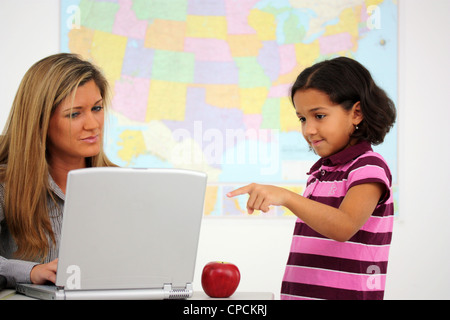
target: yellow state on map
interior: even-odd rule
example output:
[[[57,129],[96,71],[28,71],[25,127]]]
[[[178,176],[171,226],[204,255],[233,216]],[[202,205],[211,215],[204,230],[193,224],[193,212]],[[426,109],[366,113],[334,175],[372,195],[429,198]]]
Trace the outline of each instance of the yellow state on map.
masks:
[[[200,16],[188,15],[186,19],[186,25],[187,23],[186,32],[186,37],[203,38],[209,38],[220,39],[225,40],[227,35],[227,22],[226,17],[216,16]]]
[[[289,97],[280,98],[280,130],[283,132],[297,131],[301,131],[301,125],[299,121],[294,107]]]
[[[143,135],[141,131],[135,130],[124,130],[119,137],[121,139],[117,144],[123,148],[118,151],[119,158],[126,162],[128,166],[132,161],[133,158],[137,158],[140,155],[146,153],[146,147]]]
[[[239,86],[231,84],[227,85],[206,84],[200,86],[206,88],[205,99],[207,104],[217,107],[224,108],[240,108],[240,93]]]
[[[70,52],[78,53],[86,59],[91,60],[92,58],[91,53],[91,49],[94,37],[95,31],[84,27],[80,27],[80,29],[71,29],[68,34],[69,40],[68,45]]]
[[[294,68],[288,73],[280,75],[277,80],[273,82],[272,86],[275,87],[280,85],[291,84],[289,85],[293,84],[300,73],[304,68],[301,68],[299,64],[297,63],[295,68]]]
[[[256,32],[259,40],[264,41],[276,40],[276,33],[277,23],[274,15],[257,9],[250,10],[248,17],[248,23]]]
[[[349,33],[352,37],[355,44],[359,35],[359,26],[361,19],[360,20],[361,12],[360,14],[361,8],[360,6],[358,11],[353,8],[348,8],[342,11],[339,17],[339,22],[336,24],[327,26],[324,36],[333,35],[343,33]]]
[[[386,0],[365,0],[365,2],[367,7],[374,5],[379,5],[385,1]]]
[[[259,55],[259,52],[262,47],[262,43],[256,34],[231,34],[227,36],[227,43],[229,44],[230,50],[232,57],[255,57]]]
[[[316,63],[320,55],[320,45],[318,40],[315,40],[315,41],[309,44],[302,44],[304,43],[295,44],[295,49],[297,61],[302,67],[302,69],[309,67]],[[299,75],[302,70],[298,70]]]
[[[262,114],[262,108],[265,102],[269,92],[267,88],[263,87],[258,87],[254,88],[241,88],[240,91],[241,109],[244,114]]]
[[[127,42],[127,38],[126,37],[100,31],[96,30],[94,34],[91,50],[91,54],[95,64],[100,65],[107,79],[111,82],[120,79]]]
[[[304,190],[305,189],[301,186],[294,186],[290,185],[292,186],[281,186],[284,188],[297,194],[302,195]],[[277,208],[283,212],[279,215],[281,216],[285,216],[294,217],[295,215],[288,209],[284,207],[281,206]]]
[[[211,214],[214,210],[217,200],[219,187],[217,185],[213,186],[214,185],[209,185],[206,187],[205,198],[204,211],[204,215],[211,215]]]
[[[295,44],[296,65],[289,73],[283,74],[279,76],[277,80],[274,81],[272,85],[274,86],[290,84],[293,84],[301,72],[306,68],[311,66],[316,63],[320,55],[320,45],[318,40],[316,40],[309,44],[299,43]]]
[[[172,82],[157,80],[152,80],[150,84],[146,120],[148,122],[152,120],[168,120],[183,121],[185,118],[185,112],[187,89],[187,84],[183,83]]]
[[[186,22],[182,21],[178,21],[155,19],[147,29],[145,39],[144,46],[149,48],[161,50],[176,51],[181,51],[184,49],[184,45],[186,30]]]

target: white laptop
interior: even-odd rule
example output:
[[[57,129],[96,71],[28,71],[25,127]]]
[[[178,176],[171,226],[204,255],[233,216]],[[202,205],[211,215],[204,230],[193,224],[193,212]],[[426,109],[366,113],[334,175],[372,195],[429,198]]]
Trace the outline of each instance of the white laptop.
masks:
[[[71,171],[68,176],[56,282],[54,286],[25,284],[17,284],[17,291],[28,296],[43,299],[171,299],[190,298],[194,292],[192,287],[207,178],[206,173],[177,169],[90,168]]]

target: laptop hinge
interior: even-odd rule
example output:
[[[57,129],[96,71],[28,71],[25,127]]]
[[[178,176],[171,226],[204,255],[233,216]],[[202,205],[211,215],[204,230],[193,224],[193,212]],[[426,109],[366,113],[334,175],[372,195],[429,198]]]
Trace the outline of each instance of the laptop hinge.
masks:
[[[188,283],[185,288],[172,288],[172,284],[164,284],[165,299],[184,299],[192,297],[193,293],[193,287],[192,283]]]

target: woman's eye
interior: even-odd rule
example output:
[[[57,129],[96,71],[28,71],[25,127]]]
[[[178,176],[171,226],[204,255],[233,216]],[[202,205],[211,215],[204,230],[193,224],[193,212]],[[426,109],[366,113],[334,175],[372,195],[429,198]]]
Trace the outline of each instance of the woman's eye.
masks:
[[[74,112],[69,114],[65,116],[68,118],[72,118],[71,119],[78,117],[76,116],[79,116],[80,113],[78,112]]]
[[[104,109],[103,108],[102,106],[94,106],[92,109],[92,111],[98,112]]]

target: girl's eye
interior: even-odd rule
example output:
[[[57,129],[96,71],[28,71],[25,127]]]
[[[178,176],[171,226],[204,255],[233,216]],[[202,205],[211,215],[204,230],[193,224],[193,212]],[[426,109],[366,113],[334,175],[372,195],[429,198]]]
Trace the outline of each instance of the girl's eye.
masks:
[[[303,117],[299,117],[299,121],[302,123],[306,121],[307,120]]]
[[[325,118],[325,115],[316,115],[316,118],[320,120]]]

